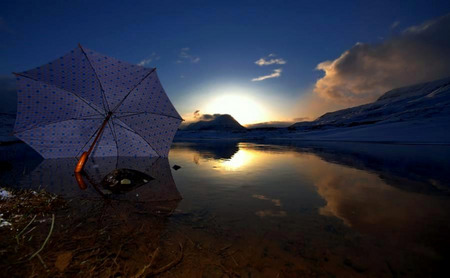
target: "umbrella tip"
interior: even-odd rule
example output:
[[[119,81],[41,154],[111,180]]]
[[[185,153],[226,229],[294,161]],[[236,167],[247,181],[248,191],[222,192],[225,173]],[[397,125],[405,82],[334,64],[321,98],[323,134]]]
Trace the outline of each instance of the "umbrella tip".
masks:
[[[78,42],[78,47],[81,48],[82,48],[81,44],[79,43]]]

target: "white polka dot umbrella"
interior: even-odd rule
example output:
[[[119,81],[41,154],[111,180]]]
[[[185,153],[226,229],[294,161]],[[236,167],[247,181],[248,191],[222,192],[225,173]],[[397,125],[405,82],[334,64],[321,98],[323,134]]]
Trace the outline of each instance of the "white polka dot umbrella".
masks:
[[[120,61],[97,53],[80,46],[69,53],[45,65],[20,73],[16,73],[18,88],[18,109],[14,130],[15,136],[28,144],[45,158],[80,157],[85,160],[90,155],[98,157],[117,156],[126,156],[143,157],[156,156],[167,157],[171,143],[182,119],[170,101],[160,83],[155,68],[147,68]]]

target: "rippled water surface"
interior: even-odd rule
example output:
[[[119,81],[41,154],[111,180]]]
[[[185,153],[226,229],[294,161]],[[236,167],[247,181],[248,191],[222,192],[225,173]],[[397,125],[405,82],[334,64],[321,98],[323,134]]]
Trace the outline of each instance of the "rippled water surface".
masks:
[[[69,202],[68,208],[59,213],[61,227],[57,229],[47,254],[50,266],[61,252],[71,252],[73,265],[64,270],[66,275],[90,271],[82,267],[81,261],[103,258],[106,262],[102,267],[109,270],[102,275],[122,275],[139,272],[158,250],[158,258],[151,267],[164,266],[182,256],[178,264],[159,274],[163,277],[297,277],[308,276],[331,277],[419,277],[443,275],[449,260],[450,204],[450,146],[434,146],[343,143],[324,143],[320,144],[283,142],[263,144],[224,141],[175,143],[168,159],[95,159],[88,166],[88,189],[80,190],[72,174],[74,160],[24,161],[9,162],[10,171],[3,173],[4,181],[17,181],[16,186],[36,188],[40,187],[64,196]],[[99,184],[102,178],[116,167],[136,169],[156,179],[138,187],[130,187],[120,193]],[[111,254],[89,256],[82,250],[90,246],[111,247]],[[58,236],[64,238],[69,226],[72,239],[57,241]],[[174,164],[182,167],[177,170],[173,169]],[[43,229],[43,238],[48,231]]]

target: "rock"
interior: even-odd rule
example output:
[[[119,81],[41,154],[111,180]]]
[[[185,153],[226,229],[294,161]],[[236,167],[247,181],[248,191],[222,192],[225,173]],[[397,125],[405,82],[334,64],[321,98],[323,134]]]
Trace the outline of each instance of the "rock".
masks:
[[[131,184],[131,181],[128,179],[122,179],[120,183],[123,184],[127,184],[125,185]]]
[[[154,179],[150,176],[142,172],[130,169],[116,169],[103,178],[103,179],[100,183],[102,187],[106,190],[111,191],[111,193],[116,194],[124,193],[132,190],[145,184]]]
[[[67,267],[70,263],[72,259],[72,252],[68,251],[70,252],[66,252],[59,254],[55,263],[55,267],[61,272],[63,272]]]
[[[181,168],[182,167],[178,165],[174,165],[172,168],[175,170],[177,170]]]

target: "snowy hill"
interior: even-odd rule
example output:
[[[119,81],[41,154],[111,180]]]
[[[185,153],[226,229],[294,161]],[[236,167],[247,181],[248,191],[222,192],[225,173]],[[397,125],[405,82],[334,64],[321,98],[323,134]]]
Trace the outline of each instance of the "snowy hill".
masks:
[[[312,122],[299,122],[288,128],[298,136],[314,139],[335,140],[374,141],[430,142],[450,142],[450,78],[444,79],[396,89],[387,92],[373,103],[327,113]]]
[[[200,121],[193,123],[189,125],[184,129],[187,131],[202,131],[206,130],[229,131],[245,131],[246,128],[239,124],[232,116],[227,114],[221,115],[215,115],[213,119],[209,120]]]

